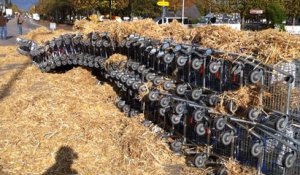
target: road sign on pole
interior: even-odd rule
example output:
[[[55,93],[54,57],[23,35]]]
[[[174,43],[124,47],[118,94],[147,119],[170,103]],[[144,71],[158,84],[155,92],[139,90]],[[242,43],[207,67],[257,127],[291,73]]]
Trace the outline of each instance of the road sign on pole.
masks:
[[[157,4],[159,6],[163,6],[164,7],[169,6],[169,2],[167,1],[158,1]]]
[[[260,15],[263,14],[264,11],[263,10],[255,9],[251,9],[250,12],[250,14]]]

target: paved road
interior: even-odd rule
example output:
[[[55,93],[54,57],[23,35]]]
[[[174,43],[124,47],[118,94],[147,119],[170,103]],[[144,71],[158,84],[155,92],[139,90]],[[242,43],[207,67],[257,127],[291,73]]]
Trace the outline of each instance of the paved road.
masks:
[[[7,25],[8,31],[8,36],[7,40],[0,40],[0,46],[9,45],[15,45],[16,43],[16,37],[20,36],[19,35],[18,32],[17,23],[17,19],[13,19],[9,21]],[[23,34],[25,34],[41,26],[41,25],[38,24],[31,19],[26,19],[23,25]]]

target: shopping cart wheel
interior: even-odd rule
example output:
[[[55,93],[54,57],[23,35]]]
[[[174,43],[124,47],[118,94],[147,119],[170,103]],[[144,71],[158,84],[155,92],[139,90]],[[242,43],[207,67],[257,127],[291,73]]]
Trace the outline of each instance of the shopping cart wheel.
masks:
[[[297,155],[294,151],[290,152],[285,153],[282,159],[282,163],[283,167],[290,168],[294,165],[295,161],[296,161]]]
[[[139,71],[137,72],[141,74],[145,69],[145,66],[144,65],[140,65],[137,70]]]
[[[261,70],[253,70],[250,75],[250,82],[254,84],[258,83],[262,78],[263,75]]]
[[[233,136],[231,132],[225,131],[227,132],[224,132],[221,136],[221,141],[223,145],[228,146],[233,140]]]
[[[177,141],[172,142],[171,145],[171,150],[175,152],[180,152],[182,150],[183,144],[181,141],[175,140]]]
[[[163,85],[163,89],[169,91],[167,90],[171,90],[173,87],[173,83],[170,81],[165,81]]]
[[[202,62],[198,59],[193,59],[192,64],[192,68],[195,70],[199,70],[202,64]]]
[[[116,74],[116,79],[118,80],[125,74],[122,72],[120,72]]]
[[[156,86],[160,86],[158,85],[162,84],[163,80],[162,77],[157,77],[153,80],[153,84]]]
[[[258,157],[263,151],[263,144],[260,142],[256,142],[258,143],[254,143],[251,148],[251,155],[254,157]]]
[[[154,80],[155,76],[155,74],[151,73],[147,73],[146,78],[147,81],[151,81]]]
[[[139,88],[141,84],[140,82],[136,81],[134,81],[131,86],[132,88],[132,89],[136,90],[139,89]]]
[[[184,95],[187,89],[187,85],[185,84],[180,84],[182,85],[178,85],[176,88],[176,93],[179,95]]]
[[[209,69],[210,73],[214,74],[218,72],[221,66],[221,64],[218,60],[218,62],[211,62],[209,66]]]
[[[185,110],[184,104],[180,103],[177,103],[175,106],[175,110],[176,114],[178,114],[179,115],[184,113],[184,108]]]
[[[176,125],[180,123],[182,115],[177,115],[173,114],[171,117],[171,120],[172,124]]]
[[[42,64],[43,67],[46,67],[47,66],[47,62],[45,60]]]
[[[201,98],[202,91],[198,89],[193,89],[191,95],[192,100],[199,100],[200,96]]]
[[[197,122],[203,121],[202,120],[205,115],[205,109],[203,108],[199,108],[201,109],[194,110],[193,115],[192,113],[193,119]]]
[[[48,72],[52,69],[51,68],[50,66],[46,66],[45,71]]]
[[[216,95],[213,95],[209,96],[209,104],[210,106],[214,106],[217,105],[218,101],[219,103],[219,97]]]
[[[221,167],[223,168],[218,169],[216,173],[216,175],[228,175],[228,172],[226,168],[225,167]]]
[[[198,123],[194,126],[196,127],[194,128],[197,135],[201,136],[205,135],[205,128],[203,123]]]
[[[139,66],[139,63],[134,63],[131,65],[131,69],[135,71],[138,70]]]
[[[294,82],[295,81],[295,77],[292,75],[288,75],[290,76],[286,76],[284,79],[286,82],[290,84]]]
[[[194,158],[194,164],[197,168],[201,168],[204,167],[208,158],[207,154],[203,153],[198,153],[200,154],[196,154]]]
[[[117,102],[117,107],[120,109],[124,107],[126,103],[127,102],[121,100]]]
[[[248,118],[253,121],[257,119],[261,113],[261,111],[260,110],[256,108],[253,108],[249,110],[248,114]]]
[[[160,99],[159,102],[160,106],[164,108],[168,107],[170,103],[170,99],[168,97],[164,97]]]
[[[230,100],[228,101],[226,106],[228,111],[233,114],[237,111],[238,107],[238,105],[232,100]]]
[[[166,108],[161,108],[159,109],[159,113],[161,116],[165,116],[166,110]]]
[[[134,117],[138,115],[139,114],[137,110],[131,110],[129,114],[129,117]]]
[[[169,64],[174,60],[174,54],[170,54],[168,53],[164,55],[163,59],[164,63]]]
[[[181,67],[185,65],[187,61],[187,57],[185,56],[179,56],[176,61],[178,66],[182,66]]]
[[[278,131],[284,131],[284,130],[286,127],[288,123],[288,118],[285,116],[281,117],[275,122],[275,129]]]
[[[139,87],[138,90],[139,94],[143,94],[147,93],[148,89],[146,85],[143,85]]]
[[[121,78],[121,82],[124,83],[126,82],[129,77],[128,75],[123,75]]]
[[[151,101],[156,101],[158,99],[159,93],[158,93],[154,91],[150,91],[148,95],[148,99]]]
[[[123,112],[125,113],[129,113],[130,109],[130,106],[128,105],[124,105],[122,109]]]
[[[131,87],[134,82],[134,79],[127,79],[126,84],[129,88],[130,85]]]
[[[223,130],[225,128],[226,122],[224,118],[220,117],[221,118],[217,118],[215,121],[215,128],[220,131],[221,130]]]
[[[106,40],[104,40],[102,44],[103,44],[104,47],[109,47],[110,46],[110,42]]]

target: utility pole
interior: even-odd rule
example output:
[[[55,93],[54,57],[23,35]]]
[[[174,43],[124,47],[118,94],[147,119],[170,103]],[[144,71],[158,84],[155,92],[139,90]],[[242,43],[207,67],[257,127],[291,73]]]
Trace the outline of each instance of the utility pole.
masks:
[[[109,1],[110,11],[110,20],[112,20],[112,0]]]
[[[185,0],[183,0],[182,5],[182,24],[184,24],[184,12]]]

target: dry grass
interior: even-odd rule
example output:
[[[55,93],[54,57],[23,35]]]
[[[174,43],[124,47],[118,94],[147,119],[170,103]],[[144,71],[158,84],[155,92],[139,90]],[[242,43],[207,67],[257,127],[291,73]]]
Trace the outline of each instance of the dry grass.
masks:
[[[255,168],[245,167],[244,166],[242,167],[239,163],[232,159],[230,159],[225,162],[224,161],[225,166],[228,170],[228,173],[231,175],[253,175],[257,174],[257,172]]]
[[[33,40],[38,43],[40,44],[44,44],[45,42],[50,40],[54,38],[52,37],[57,37],[64,34],[68,33],[72,33],[72,32],[65,30],[59,29],[61,30],[56,30],[53,32],[48,29],[45,27],[41,27],[34,30],[33,30],[27,34],[23,36],[24,38],[28,39]]]
[[[124,65],[121,65],[120,64],[123,62],[129,61],[128,60],[127,56],[126,56],[119,54],[113,54],[113,55],[109,57],[109,58],[105,60],[105,64],[106,68],[107,69],[109,65],[113,64],[118,65],[120,65],[119,67],[121,69],[125,68],[124,67]]]
[[[1,88],[13,79],[14,83],[4,89],[9,90],[8,94],[1,91],[0,108],[0,166],[3,172],[10,174],[37,174],[56,169],[62,172],[75,172],[75,170],[80,174],[202,174],[201,170],[194,168],[186,167],[185,158],[176,156],[169,150],[168,145],[158,138],[151,131],[140,124],[141,118],[129,119],[117,109],[113,103],[116,95],[111,86],[107,84],[101,85],[96,85],[96,79],[92,77],[89,71],[81,68],[75,68],[63,74],[43,74],[33,65],[25,66],[29,58],[18,55],[13,47],[0,49],[9,50],[4,61],[0,61]],[[23,68],[16,68],[12,70],[3,72],[2,69],[15,62],[22,63],[25,67],[16,77],[14,72],[18,72]],[[54,163],[60,160],[65,163]]]
[[[300,109],[300,97],[299,99],[300,93],[300,88],[295,88],[294,90],[293,88],[291,99],[291,108],[294,109]]]
[[[259,95],[259,91],[258,87],[252,86],[245,86],[235,91],[226,91],[220,96],[221,98],[220,103],[217,105],[216,110],[221,113],[223,114],[227,114],[227,110],[225,108],[226,105],[225,102],[230,100],[234,102],[240,109],[246,109],[252,106],[261,107],[262,103],[262,100]]]
[[[123,38],[131,34],[137,34],[159,40],[166,38],[171,38],[178,42],[185,42],[189,43],[194,42],[199,43],[201,46],[211,48],[222,50],[228,52],[234,52],[244,54],[257,55],[262,62],[269,64],[275,64],[282,61],[290,61],[300,58],[300,36],[291,35],[285,32],[280,32],[276,30],[270,29],[258,32],[238,31],[225,26],[207,26],[191,29],[187,29],[177,22],[175,21],[170,24],[164,25],[156,25],[152,19],[147,19],[145,20],[130,22],[124,22],[120,23],[115,21],[112,22],[108,21],[100,23],[96,23],[84,20],[76,22],[74,29],[87,34],[93,31],[105,32],[109,32],[110,36],[119,42],[123,40]]]

